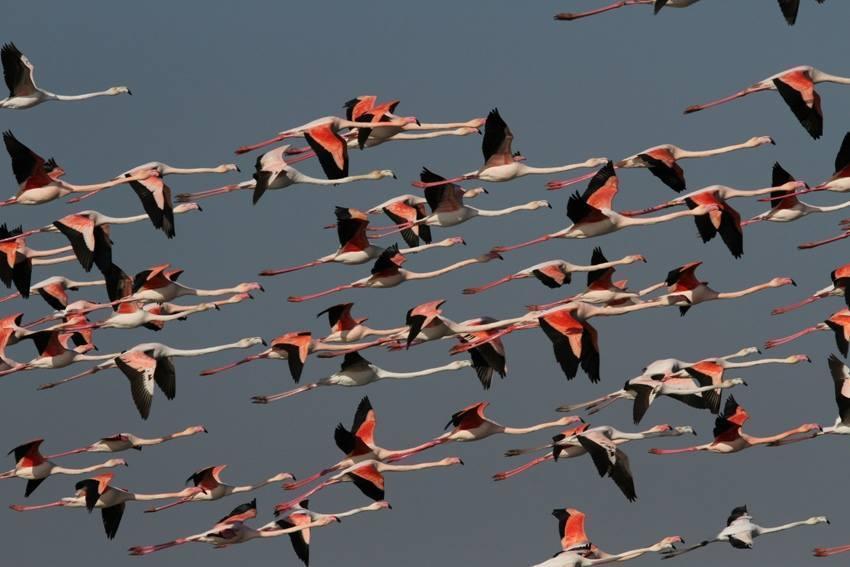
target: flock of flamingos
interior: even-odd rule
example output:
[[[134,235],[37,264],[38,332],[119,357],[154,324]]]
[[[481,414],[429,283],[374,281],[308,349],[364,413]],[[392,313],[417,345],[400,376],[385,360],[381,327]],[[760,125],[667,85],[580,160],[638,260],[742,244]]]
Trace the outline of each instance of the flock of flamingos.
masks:
[[[485,316],[457,322],[444,315],[444,299],[409,306],[403,327],[380,329],[367,327],[348,302],[322,307],[330,329],[324,337],[303,331],[285,333],[268,342],[257,336],[203,348],[185,349],[154,342],[136,344],[118,353],[92,354],[98,329],[161,329],[167,322],[241,303],[263,287],[252,281],[221,289],[193,288],[179,280],[183,271],[164,264],[128,276],[113,260],[111,226],[147,221],[170,238],[176,235],[176,216],[198,210],[198,200],[240,191],[250,191],[254,204],[268,192],[298,184],[331,185],[396,178],[391,170],[350,173],[350,150],[369,149],[384,143],[483,133],[482,162],[469,172],[447,177],[423,168],[413,192],[361,209],[336,207],[334,224],[340,247],[297,266],[265,269],[260,275],[270,277],[332,263],[372,266],[368,275],[328,289],[288,298],[299,303],[357,288],[388,288],[413,280],[435,278],[550,239],[590,238],[626,229],[676,221],[693,221],[703,242],[719,240],[736,259],[744,253],[744,228],[758,222],[791,222],[810,214],[830,213],[850,205],[818,206],[800,200],[803,193],[850,192],[850,133],[845,138],[823,183],[812,186],[797,180],[778,163],[774,165],[772,186],[747,190],[717,185],[690,191],[682,165],[686,159],[706,158],[774,143],[765,135],[716,149],[688,150],[669,144],[653,146],[617,161],[597,157],[570,165],[534,167],[512,148],[513,132],[496,108],[485,117],[454,123],[428,123],[395,113],[399,103],[361,95],[344,104],[345,117],[325,116],[286,130],[265,141],[237,149],[239,154],[282,143],[258,157],[250,180],[199,193],[173,195],[164,178],[168,175],[239,172],[236,164],[181,169],[158,162],[145,163],[103,183],[80,185],[64,181],[65,170],[22,133],[2,134],[19,189],[0,206],[44,204],[67,196],[74,203],[126,183],[141,200],[143,214],[119,218],[84,209],[37,228],[0,226],[0,282],[15,290],[0,302],[39,296],[53,309],[50,315],[24,324],[22,312],[0,317],[0,376],[36,369],[63,369],[75,363],[94,363],[88,370],[38,387],[52,389],[113,368],[128,378],[131,400],[142,419],[148,419],[157,387],[167,400],[175,398],[175,358],[200,356],[225,350],[254,349],[254,353],[202,374],[214,374],[259,359],[285,360],[297,385],[310,356],[343,357],[338,372],[284,392],[253,396],[253,403],[267,404],[324,387],[357,387],[383,380],[403,380],[471,368],[485,390],[506,373],[505,336],[539,327],[567,380],[581,373],[598,383],[603,342],[590,320],[673,306],[682,314],[706,301],[731,300],[795,283],[781,276],[739,291],[716,291],[698,278],[699,261],[674,268],[644,289],[632,290],[614,276],[616,268],[645,260],[640,254],[609,260],[597,246],[587,265],[552,259],[463,291],[474,295],[517,280],[532,279],[549,288],[567,287],[578,273],[586,274],[586,287],[550,304],[528,306],[526,312],[500,320]],[[505,456],[533,455],[525,464],[493,476],[500,482],[546,462],[588,455],[602,478],[608,476],[629,502],[637,499],[635,478],[624,448],[631,441],[696,434],[690,426],[657,425],[635,433],[587,423],[575,412],[597,413],[620,400],[631,401],[634,424],[640,424],[657,396],[668,396],[697,410],[717,414],[712,440],[688,447],[650,449],[656,456],[694,452],[731,453],[763,445],[774,447],[829,435],[850,435],[850,371],[836,354],[827,360],[839,414],[831,427],[808,423],[762,438],[742,429],[751,416],[727,391],[746,382],[726,372],[761,365],[812,362],[802,353],[776,358],[749,358],[760,351],[752,346],[731,354],[694,361],[658,359],[618,390],[594,400],[557,409],[571,415],[525,427],[504,426],[486,415],[486,401],[457,410],[448,421],[445,432],[406,450],[389,450],[375,444],[376,413],[367,396],[357,405],[351,427],[338,425],[333,439],[344,455],[339,461],[297,481],[284,472],[253,485],[233,486],[223,480],[223,465],[197,471],[188,478],[189,487],[158,494],[136,493],[114,486],[112,469],[126,464],[120,457],[82,468],[60,466],[60,458],[83,453],[118,453],[205,433],[202,425],[150,439],[122,432],[67,451],[44,455],[40,438],[12,448],[15,466],[0,477],[24,479],[27,498],[51,475],[80,476],[72,495],[50,503],[11,506],[18,512],[62,507],[100,509],[107,538],[116,536],[127,502],[162,501],[146,513],[251,492],[271,483],[303,493],[274,506],[275,520],[255,528],[256,500],[240,504],[206,530],[161,544],[130,547],[130,555],[144,555],[194,541],[221,547],[288,534],[296,555],[307,565],[311,531],[360,513],[386,509],[384,474],[462,465],[457,456],[410,465],[397,463],[441,444],[477,441],[497,434],[523,435],[546,429],[561,429],[547,445],[509,450]],[[433,231],[472,220],[552,207],[542,199],[501,210],[480,209],[465,202],[488,192],[465,182],[501,183],[530,175],[550,175],[575,170],[592,170],[579,176],[545,184],[552,191],[587,183],[585,189],[567,196],[568,226],[527,242],[497,248],[428,273],[403,267],[409,256],[464,243],[459,237],[435,239]],[[571,508],[553,510],[560,536],[560,552],[539,566],[580,567],[627,560],[652,552],[668,559],[718,541],[749,549],[757,536],[829,521],[821,516],[773,527],[758,526],[745,506],[737,506],[717,534],[685,549],[679,536],[666,537],[647,547],[609,555],[591,542],[585,531],[585,513]],[[817,83],[850,84],[850,79],[805,66],[782,71],[717,101],[688,107],[689,114],[762,91],[776,91],[812,138],[820,137],[824,126]],[[132,93],[125,87],[69,97],[37,87],[32,63],[11,43],[2,46],[2,67],[10,93],[0,108],[27,109],[49,101],[71,101]],[[847,304],[826,319],[787,337],[767,341],[766,348],[779,347],[815,331],[832,332],[840,355],[847,357],[850,337],[850,264],[833,268],[829,284],[794,305],[776,308],[776,315],[837,295]],[[463,355],[444,365],[412,372],[393,371],[373,365],[362,353],[377,346],[399,351],[450,338],[450,353]],[[676,195],[669,200],[639,211],[615,211],[618,168],[644,168]],[[333,484],[351,482],[372,504],[343,512],[321,513],[309,509],[309,498]],[[33,267],[75,262],[102,275],[95,281],[74,281],[59,275],[33,282]],[[631,5],[685,7],[697,0],[625,0],[584,14],[559,14],[556,19],[568,20]],[[730,202],[736,198],[762,201],[769,209],[745,221]],[[68,244],[57,248],[30,248],[45,233],[58,233]],[[70,297],[85,287],[105,289],[107,299],[97,302]],[[810,249],[850,236],[850,222],[842,221],[837,237],[799,245]],[[292,165],[315,158],[324,177],[305,175]],[[799,1],[779,0],[784,16],[793,25]],[[24,363],[17,360],[26,350],[17,344],[33,344],[37,355]],[[847,546],[814,549],[822,557],[850,551]],[[388,227],[369,226],[372,214],[389,217]],[[407,247],[372,243],[396,235]],[[194,295],[196,303],[174,302]]]

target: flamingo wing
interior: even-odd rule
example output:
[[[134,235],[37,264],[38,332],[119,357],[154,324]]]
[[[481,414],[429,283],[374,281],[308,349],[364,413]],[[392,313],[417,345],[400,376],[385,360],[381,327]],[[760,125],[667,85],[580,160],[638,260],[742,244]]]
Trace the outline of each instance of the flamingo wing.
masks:
[[[565,284],[571,283],[571,274],[563,271],[557,263],[552,263],[543,266],[532,271],[532,275],[545,286],[552,289],[560,288]]]
[[[749,419],[749,415],[742,407],[738,405],[734,397],[730,395],[727,400],[722,413],[716,418],[713,433],[716,441],[725,441],[734,439],[738,437],[741,426]]]
[[[578,436],[578,440],[582,447],[587,451],[594,463],[600,476],[608,476],[612,479],[629,501],[633,501],[637,498],[628,458],[625,453],[618,449],[615,443],[605,436],[594,434],[584,434]]]
[[[154,391],[154,376],[156,372],[157,361],[153,356],[153,351],[127,351],[114,359],[117,367],[130,381],[131,393],[134,403],[143,419],[148,419]]]
[[[361,95],[346,102],[343,106],[346,110],[346,118],[351,121],[360,121],[361,116],[374,107],[377,97],[373,95]]]
[[[256,499],[252,499],[250,502],[241,504],[233,509],[230,513],[219,520],[216,525],[225,524],[225,523],[230,524],[238,522],[242,522],[256,517],[257,513]]]
[[[771,202],[771,208],[777,210],[791,208],[799,203],[797,197],[793,195],[793,191],[786,191],[779,190],[770,192]],[[772,186],[777,187],[796,179],[778,163],[780,162],[775,162],[772,171]]]
[[[397,201],[382,209],[387,216],[393,222],[398,225],[403,225],[412,222],[420,218],[417,208],[402,201]],[[412,227],[403,229],[400,233],[402,238],[408,246],[413,247],[419,246],[420,242],[420,235],[422,235],[424,240],[430,244],[430,235],[428,240],[425,240],[422,230],[429,227],[421,224]]]
[[[505,357],[502,343],[500,339],[495,339],[492,341],[475,347],[469,350],[473,365],[479,380],[485,390],[489,389],[491,385],[493,373],[497,373],[501,378],[505,377],[507,370]]]
[[[309,554],[310,528],[288,534],[294,551],[296,555],[306,566],[309,565]],[[310,522],[310,518],[305,514],[296,514],[292,513],[286,518],[275,521],[278,528],[285,529],[294,527]]]
[[[48,175],[45,166],[45,160],[19,141],[10,131],[4,131],[3,136],[4,143],[12,162],[12,167],[17,183],[25,190],[41,187],[49,184],[53,181]]]
[[[305,133],[305,138],[308,144],[315,153],[324,172],[328,179],[339,179],[348,176],[348,154],[347,145],[344,139],[331,129],[331,125],[322,125],[311,129]]]
[[[39,451],[39,447],[43,442],[43,438],[38,438],[20,445],[9,451],[7,454],[13,454],[17,467],[33,467],[46,461]]]
[[[376,260],[371,270],[371,275],[385,276],[397,273],[405,261],[405,256],[400,253],[397,243],[385,249]]]
[[[85,271],[90,271],[94,262],[94,254],[96,245],[94,232],[95,226],[94,222],[89,216],[83,215],[69,215],[54,222],[53,226],[58,230],[69,240],[75,255]]]
[[[779,7],[788,25],[795,25],[798,13],[800,0],[778,0]],[[824,0],[819,0],[817,1],[821,2]]]
[[[10,92],[10,97],[29,96],[34,95],[38,90],[35,84],[33,75],[34,71],[34,67],[22,52],[12,43],[6,43],[0,50],[0,60],[2,64],[4,75],[4,79]]]
[[[850,425],[850,372],[847,367],[832,353],[828,360],[828,364],[831,376],[833,380],[836,403],[839,411],[839,416],[843,425]]]
[[[130,182],[131,187],[142,202],[143,207],[154,227],[163,231],[168,238],[173,238],[175,234],[174,217],[172,205],[171,190],[157,173],[142,180],[135,180]]]
[[[354,303],[345,303],[332,306],[324,310],[317,314],[317,318],[327,314],[329,325],[332,330],[346,331],[355,327],[357,323],[351,316],[351,309]]]
[[[120,525],[125,509],[126,504],[123,502],[112,506],[102,508],[101,511],[102,520],[106,534],[108,539],[114,539]]]
[[[678,164],[670,151],[663,148],[659,148],[638,154],[638,158],[643,162],[650,173],[671,189],[678,193],[686,190],[686,183],[683,170]]]
[[[372,406],[368,396],[364,396],[357,407],[351,428],[351,432],[356,436],[364,443],[369,446],[374,446],[374,433],[376,425],[376,414]]]
[[[850,132],[846,133],[838,152],[837,152],[834,164],[835,168],[835,172],[831,179],[841,178],[850,176]]]
[[[342,252],[360,251],[368,247],[369,243],[366,232],[369,221],[365,214],[358,210],[341,207],[336,207],[335,212],[337,223],[337,231],[340,247]]]
[[[562,550],[569,550],[574,551],[581,548],[589,548],[590,541],[585,531],[585,514],[577,509],[570,508],[568,509],[556,509],[552,511],[552,515],[558,520],[558,534],[560,537],[561,546]]]
[[[378,501],[383,500],[385,496],[385,491],[384,476],[371,464],[367,464],[359,467],[349,472],[348,475],[354,484],[364,495],[373,500]]]
[[[657,388],[650,384],[638,383],[629,383],[627,389],[635,393],[635,399],[633,405],[633,421],[636,425],[642,420],[657,395]]]
[[[483,413],[485,409],[489,404],[488,402],[479,402],[466,407],[453,414],[450,421],[445,427],[446,430],[451,426],[456,428],[473,429],[479,426],[486,421]]]
[[[724,370],[722,366],[710,361],[702,361],[690,367],[685,368],[686,373],[690,376],[702,387],[714,385],[718,385],[723,379]],[[720,388],[703,392],[701,396],[704,402],[705,406],[711,413],[716,414],[720,411],[721,395]]]
[[[784,75],[773,80],[773,84],[794,115],[814,139],[820,138],[823,131],[823,118],[819,94],[814,89],[814,83],[805,71],[801,71]]]
[[[488,165],[501,165],[508,164],[513,162],[513,153],[511,147],[513,135],[510,129],[501,116],[497,108],[493,108],[487,116],[485,123],[485,129],[482,144],[482,151],[485,163]],[[490,163],[492,159],[494,163]]]
[[[67,307],[68,301],[68,296],[65,288],[62,284],[57,283],[39,287],[36,291],[49,306],[56,310],[63,310]]]
[[[294,382],[298,383],[308,356],[312,338],[310,332],[298,332],[296,333],[288,333],[276,339],[272,343],[272,348],[283,350],[286,354],[289,369]]]

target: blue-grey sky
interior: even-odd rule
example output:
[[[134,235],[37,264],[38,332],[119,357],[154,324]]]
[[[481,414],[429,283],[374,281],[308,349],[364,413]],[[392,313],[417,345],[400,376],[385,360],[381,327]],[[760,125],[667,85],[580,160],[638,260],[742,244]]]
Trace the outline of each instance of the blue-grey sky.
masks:
[[[799,178],[817,182],[830,175],[835,151],[850,123],[850,91],[837,85],[821,85],[826,133],[813,142],[776,94],[762,94],[692,116],[682,116],[684,106],[722,96],[788,67],[806,63],[847,76],[846,4],[803,2],[797,27],[787,28],[774,1],[708,2],[654,16],[643,6],[578,22],[552,22],[553,12],[596,7],[601,0],[552,2],[395,2],[113,3],[26,2],[7,5],[0,27],[0,41],[14,41],[36,66],[38,84],[56,92],[75,93],[128,84],[134,95],[0,113],[0,124],[44,156],[55,156],[72,182],[97,182],[150,159],[191,167],[229,162],[234,148],[320,116],[340,113],[343,102],[361,93],[401,99],[399,111],[431,122],[467,120],[497,106],[515,134],[514,146],[534,165],[573,163],[595,156],[619,158],[660,142],[702,149],[771,134],[778,145],[684,164],[690,189],[716,183],[748,188],[767,186],[776,159]],[[719,241],[703,246],[688,220],[582,241],[558,241],[508,254],[504,261],[468,268],[438,280],[385,290],[359,290],[296,306],[285,298],[350,281],[368,273],[368,267],[328,266],[263,281],[267,290],[251,302],[171,324],[162,332],[105,330],[96,336],[101,353],[156,339],[177,347],[197,347],[303,329],[327,331],[316,312],[345,299],[376,328],[400,325],[408,307],[444,297],[446,315],[457,320],[484,314],[503,318],[578,290],[584,278],[559,293],[528,280],[469,297],[459,291],[549,258],[585,263],[598,244],[610,258],[642,252],[650,262],[618,270],[636,289],[655,282],[682,262],[704,260],[700,275],[718,290],[735,290],[785,274],[801,287],[774,290],[738,301],[697,306],[682,319],[674,308],[597,321],[602,351],[602,382],[592,386],[583,374],[566,382],[541,331],[519,333],[506,339],[510,374],[484,393],[471,371],[356,389],[326,389],[264,407],[250,405],[249,396],[292,387],[285,362],[260,362],[207,379],[197,373],[245,353],[178,360],[178,397],[170,403],[157,393],[150,419],[143,423],[132,405],[125,378],[115,370],[54,391],[36,392],[35,385],[71,372],[36,372],[4,377],[1,448],[43,435],[45,452],[58,452],[121,430],[152,436],[202,422],[210,434],[126,455],[131,467],[117,471],[116,485],[144,493],[178,489],[190,472],[209,464],[230,463],[225,478],[234,483],[252,483],[282,470],[304,476],[339,459],[331,434],[338,420],[349,423],[359,398],[368,393],[379,415],[378,442],[391,449],[410,446],[437,435],[454,410],[487,399],[491,418],[517,427],[557,417],[553,408],[615,390],[653,359],[671,356],[687,359],[726,354],[820,321],[843,304],[833,298],[776,319],[769,312],[826,285],[844,243],[802,253],[796,244],[836,233],[838,214],[746,229],[744,258],[734,261]],[[838,493],[846,479],[846,440],[835,438],[732,455],[651,456],[649,446],[680,447],[694,438],[628,444],[639,500],[631,505],[585,458],[546,465],[499,484],[490,475],[520,463],[501,456],[505,449],[547,442],[546,432],[526,438],[493,438],[470,445],[448,445],[421,456],[422,460],[461,455],[466,467],[388,477],[387,494],[395,509],[357,517],[314,533],[312,563],[320,565],[522,565],[544,560],[559,549],[551,508],[569,506],[587,511],[589,535],[608,552],[646,545],[675,533],[695,542],[719,531],[730,508],[747,503],[758,522],[771,525],[826,513],[834,523],[759,540],[752,552],[718,545],[678,560],[691,566],[810,565],[812,546],[850,543],[850,515]],[[305,262],[335,249],[335,233],[321,229],[338,205],[365,208],[407,191],[423,164],[446,176],[475,169],[481,161],[479,136],[387,145],[351,155],[352,173],[391,167],[400,179],[323,188],[300,186],[267,194],[256,207],[244,193],[204,202],[204,213],[177,217],[177,238],[170,242],[144,223],[113,230],[115,261],[129,273],[166,261],[187,270],[181,281],[202,288],[254,280],[259,269]],[[61,563],[126,565],[135,560],[173,567],[194,559],[211,566],[297,564],[287,538],[219,551],[192,545],[136,560],[125,549],[202,531],[242,500],[235,498],[147,515],[130,503],[116,540],[106,541],[98,515],[75,509],[18,514],[0,511],[6,541],[2,564],[24,567]],[[807,422],[831,423],[836,413],[825,360],[835,345],[823,332],[781,349],[778,354],[809,353],[815,364],[738,371],[751,385],[735,396],[752,413],[749,432],[764,436]],[[426,270],[564,227],[567,192],[546,193],[544,177],[530,177],[495,186],[474,204],[491,209],[548,197],[555,208],[436,231],[465,238],[470,245],[409,258],[410,269]],[[622,172],[618,209],[650,206],[673,194],[644,170]],[[447,363],[449,341],[398,353],[368,351],[367,358],[388,369],[411,370]],[[641,426],[692,424],[708,442],[714,417],[663,399],[654,405]],[[75,209],[62,201],[42,206],[3,208],[0,221],[39,227]],[[168,178],[174,192],[194,191],[248,178],[255,155],[238,158],[243,174]],[[122,186],[85,202],[85,206],[122,217],[142,210],[131,190]],[[332,487],[312,500],[316,510],[332,512],[367,503],[351,485]],[[72,494],[75,478],[49,478],[29,500],[38,503]],[[261,523],[270,520],[274,502],[293,496],[272,485],[257,493]],[[632,431],[628,403],[591,419]],[[301,380],[311,382],[335,370],[338,361],[310,358]],[[2,304],[2,314],[22,309],[29,321],[47,312],[40,299]],[[0,484],[3,503],[23,503],[23,480]],[[35,279],[58,273],[83,278],[79,265],[36,270]],[[10,166],[0,157],[6,195],[16,190]],[[733,204],[748,216],[763,210],[763,203],[739,200]],[[101,462],[97,454],[67,458],[69,467]],[[61,246],[61,237],[32,237],[33,247]],[[33,349],[24,343],[8,353],[25,361]],[[840,203],[840,195],[816,195],[811,203]],[[315,161],[298,166],[320,176]],[[76,297],[104,298],[97,290]]]

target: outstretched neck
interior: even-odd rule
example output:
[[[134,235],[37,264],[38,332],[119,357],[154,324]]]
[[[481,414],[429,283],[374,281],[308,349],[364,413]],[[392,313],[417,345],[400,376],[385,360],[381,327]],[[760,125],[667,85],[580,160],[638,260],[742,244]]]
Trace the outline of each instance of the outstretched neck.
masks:
[[[553,421],[549,422],[545,422],[526,427],[503,427],[503,433],[511,435],[522,435],[563,425],[563,422],[559,421]]]
[[[458,363],[450,363],[445,365],[418,371],[408,372],[393,372],[380,369],[376,369],[376,374],[378,379],[409,379],[421,377],[447,371],[457,370],[471,366],[471,361],[462,361]]]

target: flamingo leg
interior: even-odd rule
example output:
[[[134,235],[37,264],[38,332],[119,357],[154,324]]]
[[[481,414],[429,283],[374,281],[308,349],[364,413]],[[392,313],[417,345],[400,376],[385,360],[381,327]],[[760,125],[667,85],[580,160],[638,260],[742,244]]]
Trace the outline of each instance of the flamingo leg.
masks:
[[[329,474],[339,470],[339,466],[335,466],[323,470],[299,481],[287,483],[282,486],[284,490],[295,490],[303,487]]]
[[[163,505],[150,508],[144,510],[145,513],[154,513],[181,505],[187,503],[192,500],[188,498],[183,498],[173,502]]]
[[[850,551],[850,545],[841,546],[829,548],[818,548],[814,549],[814,555],[818,557],[826,557],[837,554],[844,553]]]
[[[311,294],[299,296],[290,296],[288,299],[289,302],[302,302],[322,297],[345,290],[354,288],[355,286],[351,284],[345,284],[323,291]]]
[[[20,297],[20,292],[16,292],[11,294],[4,297],[0,298],[0,303],[4,302]]]
[[[290,134],[281,134],[269,139],[253,144],[239,147],[235,152],[238,156],[239,155],[250,152],[273,144],[291,137],[294,137]]]
[[[816,295],[807,298],[797,303],[786,306],[773,309],[771,312],[772,315],[777,315],[786,313],[795,310],[804,306],[812,303],[824,298],[825,296]]]
[[[850,230],[837,236],[822,240],[803,243],[798,245],[798,249],[811,249],[850,237]]]
[[[654,0],[621,0],[612,4],[584,12],[576,13],[559,13],[554,16],[554,19],[558,21],[570,21],[615,10],[624,7],[631,5],[650,4]]]
[[[210,376],[225,371],[258,359],[266,358],[267,355],[263,354],[256,355],[251,355],[232,363],[230,363],[220,367],[204,370],[200,372],[200,376]]]
[[[462,290],[462,294],[476,294],[516,279],[521,279],[528,276],[512,274],[477,287],[466,288]]]
[[[305,392],[309,391],[319,386],[315,383],[303,386],[281,393],[270,395],[252,396],[252,403],[259,404],[266,404],[296,395]]]
[[[764,86],[754,86],[725,97],[707,103],[689,106],[683,113],[688,114],[720,105],[743,97],[753,93],[768,90],[768,87]]]
[[[280,269],[267,269],[259,272],[259,276],[274,276],[293,272],[317,266],[329,262],[326,260],[316,260],[304,264]]]
[[[37,390],[42,390],[51,389],[57,386],[59,386],[94,374],[100,370],[97,366],[93,368],[75,375],[52,383],[48,383],[38,386]]]
[[[243,189],[239,184],[230,184],[218,188],[192,193],[181,193],[176,196],[176,201],[182,203],[193,202],[202,199],[224,194]]]
[[[45,504],[37,505],[31,505],[27,506],[23,505],[10,505],[9,508],[15,511],[19,512],[32,511],[53,508],[66,506],[63,501],[56,501],[54,502]]]
[[[563,189],[590,179],[597,173],[595,171],[590,173],[585,174],[570,179],[558,181],[550,181],[546,183],[547,190],[558,190]],[[615,170],[620,168],[615,166]]]
[[[519,249],[547,241],[557,237],[550,234],[548,234],[523,243],[509,246],[498,246],[493,248],[493,251],[498,253],[511,251]]]
[[[472,174],[468,175],[464,175],[439,181],[430,182],[426,182],[416,181],[411,183],[412,186],[419,188],[426,188],[439,186],[454,183],[462,182],[467,180],[476,179],[478,175]]]
[[[550,453],[534,459],[525,464],[510,470],[497,473],[492,476],[494,481],[500,481],[508,479],[532,468],[538,465],[553,459],[553,455]]]
[[[145,555],[173,547],[187,543],[191,541],[186,538],[180,538],[166,543],[148,546],[136,546],[129,548],[129,554],[135,556]]]

